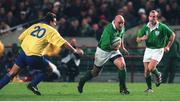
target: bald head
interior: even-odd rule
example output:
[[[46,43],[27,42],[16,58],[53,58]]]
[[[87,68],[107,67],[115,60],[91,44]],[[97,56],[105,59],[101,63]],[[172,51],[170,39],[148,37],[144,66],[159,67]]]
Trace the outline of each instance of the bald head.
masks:
[[[116,17],[115,15],[115,20],[120,21],[120,20],[124,22],[124,17],[121,15],[117,15]]]
[[[123,16],[121,15],[117,15],[114,20],[115,27],[119,30],[123,29],[121,28],[124,27],[124,23],[125,21]]]

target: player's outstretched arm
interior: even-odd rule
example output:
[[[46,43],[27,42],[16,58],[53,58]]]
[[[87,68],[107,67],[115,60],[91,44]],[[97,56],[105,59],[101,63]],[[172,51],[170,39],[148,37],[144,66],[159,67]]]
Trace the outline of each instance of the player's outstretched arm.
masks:
[[[80,50],[78,50],[71,46],[71,44],[66,41],[63,45],[64,47],[70,50],[74,53],[76,53],[80,55],[83,55],[83,52]]]

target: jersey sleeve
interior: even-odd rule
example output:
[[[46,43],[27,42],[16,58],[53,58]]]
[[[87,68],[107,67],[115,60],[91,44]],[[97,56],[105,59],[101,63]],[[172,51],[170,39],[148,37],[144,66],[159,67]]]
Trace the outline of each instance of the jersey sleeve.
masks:
[[[173,33],[173,32],[168,26],[164,24],[165,31],[168,37],[170,37]]]
[[[112,35],[111,35],[109,30],[107,26],[103,32],[103,35],[106,35],[106,42],[110,44],[111,43]]]
[[[57,31],[53,31],[49,37],[47,38],[48,42],[58,47],[61,47],[66,41]]]
[[[21,34],[18,38],[20,42],[21,43],[28,34],[30,27],[27,29],[22,33]]]
[[[146,25],[145,25],[140,29],[139,29],[137,33],[137,37],[141,37],[145,35],[145,33]]]

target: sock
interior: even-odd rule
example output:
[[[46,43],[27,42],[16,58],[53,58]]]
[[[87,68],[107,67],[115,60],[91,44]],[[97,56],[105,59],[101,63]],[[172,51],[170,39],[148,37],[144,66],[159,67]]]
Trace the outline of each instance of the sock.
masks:
[[[11,76],[7,73],[0,81],[0,89],[1,89],[10,82],[11,78]]]
[[[151,74],[148,74],[145,78],[147,85],[148,89],[152,89],[151,76]]]
[[[45,79],[45,73],[39,72],[39,74],[38,72],[36,76],[35,74],[35,76],[31,82],[30,85],[35,86],[37,86],[41,81]]]
[[[122,69],[124,70],[119,70],[118,73],[119,82],[120,90],[124,89],[125,87],[126,89],[126,69]]]
[[[157,69],[156,67],[152,72],[157,78],[160,74],[160,73]]]
[[[87,71],[87,73],[80,79],[79,86],[84,86],[85,82],[92,79],[93,77],[91,73],[91,71]]]

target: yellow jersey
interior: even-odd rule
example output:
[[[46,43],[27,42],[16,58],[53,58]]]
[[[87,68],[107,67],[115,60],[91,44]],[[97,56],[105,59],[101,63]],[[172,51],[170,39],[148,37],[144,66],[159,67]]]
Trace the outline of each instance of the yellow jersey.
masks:
[[[38,23],[33,25],[27,29],[19,36],[19,41],[20,39],[21,46],[26,55],[29,56],[35,55],[38,56],[43,56],[43,52],[45,48],[46,48],[48,44],[52,44],[52,45],[60,48],[66,41],[66,40],[62,38],[60,34],[58,33],[56,29],[44,23]]]
[[[62,49],[58,47],[51,44],[48,44],[46,48],[44,50],[42,54],[42,55],[49,56],[58,56],[61,50]]]

